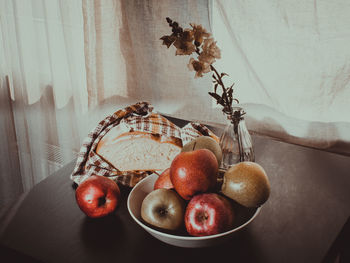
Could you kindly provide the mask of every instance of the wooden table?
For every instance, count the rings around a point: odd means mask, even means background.
[[[217,247],[190,249],[174,247],[163,243],[149,235],[133,221],[127,211],[126,202],[130,189],[121,187],[123,202],[115,214],[101,219],[89,219],[80,211],[75,201],[73,184],[69,177],[73,169],[75,160],[34,187],[16,206],[5,222],[0,222],[3,229],[0,239],[2,246],[1,257],[11,256],[13,260],[0,262],[14,262],[18,259],[22,262],[177,262],[279,262],[334,262],[335,256],[342,253],[344,259],[348,254],[350,243],[349,222],[345,225],[349,218],[350,212],[350,158],[335,154],[285,143],[254,135],[253,139],[257,162],[264,167],[269,177],[272,191],[269,199],[256,219],[227,243]],[[185,121],[172,119],[179,126],[185,125]]]

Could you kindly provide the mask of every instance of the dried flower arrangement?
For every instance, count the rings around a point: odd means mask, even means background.
[[[229,117],[235,117],[239,119],[241,117],[242,113],[237,111],[233,112],[232,106],[233,102],[239,103],[238,99],[233,97],[233,84],[227,88],[222,79],[229,74],[223,73],[219,73],[213,65],[216,60],[221,58],[221,53],[210,33],[207,32],[206,29],[199,25],[191,23],[190,25],[192,29],[188,28],[184,29],[176,22],[167,17],[166,20],[172,29],[172,35],[166,35],[160,38],[163,42],[162,44],[167,46],[168,49],[172,45],[174,45],[176,49],[175,55],[190,55],[197,54],[197,59],[191,57],[189,61],[188,67],[191,71],[195,71],[195,78],[201,77],[206,73],[213,71],[212,77],[214,85],[214,92],[209,92],[209,95],[213,97],[219,105],[223,106],[222,111]],[[222,93],[219,95],[218,86],[221,86]],[[233,116],[239,114],[240,116]]]

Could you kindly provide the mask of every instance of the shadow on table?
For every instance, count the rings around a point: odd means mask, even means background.
[[[343,227],[341,231],[337,237],[328,251],[322,262],[323,263],[343,263],[350,262],[350,216],[347,221]]]
[[[130,262],[140,262],[140,259],[145,258],[150,258],[149,254],[152,254],[152,262],[182,262],[209,262],[213,263],[224,262],[254,262],[256,263],[265,262],[262,251],[260,250],[259,245],[254,242],[254,236],[250,233],[249,229],[244,229],[226,243],[217,246],[200,248],[182,248],[169,245],[161,242],[151,237],[152,236],[147,237],[147,241],[148,245],[143,247],[139,246],[134,250],[137,251],[137,255],[133,255],[130,259]]]
[[[0,245],[0,262],[16,262],[35,263],[39,263],[42,261],[39,261],[31,257],[19,252],[4,246]]]
[[[125,230],[121,221],[117,216],[111,215],[103,218],[93,219],[87,217],[84,221],[81,226],[81,232],[80,230],[81,239],[86,247],[96,250],[102,249],[103,250],[113,249],[116,243],[123,243],[122,239],[125,234]]]

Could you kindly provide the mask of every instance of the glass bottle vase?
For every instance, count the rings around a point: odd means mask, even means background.
[[[226,170],[235,164],[239,162],[246,161],[255,161],[252,140],[248,130],[243,116],[245,113],[241,107],[233,107],[232,115],[227,115],[228,123],[223,132],[220,138],[220,146],[222,150],[223,156],[220,168],[222,170]]]

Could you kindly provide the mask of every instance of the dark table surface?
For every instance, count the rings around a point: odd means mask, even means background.
[[[227,262],[332,262],[339,253],[345,255],[350,248],[349,227],[350,203],[350,158],[335,154],[285,143],[259,136],[252,135],[257,162],[263,166],[267,173],[271,184],[271,196],[255,220],[228,242],[216,247],[190,249],[176,247],[163,243],[152,237],[133,221],[127,211],[126,202],[130,189],[121,186],[123,200],[115,214],[101,219],[89,219],[80,210],[75,201],[75,190],[69,177],[73,169],[75,160],[37,185],[20,200],[1,224],[3,230],[0,237],[1,250],[0,251],[0,262],[33,262],[37,261],[50,262]],[[172,120],[179,125],[184,125],[184,121]],[[13,258],[8,261],[1,261],[5,256]],[[344,262],[343,256],[339,262]]]

